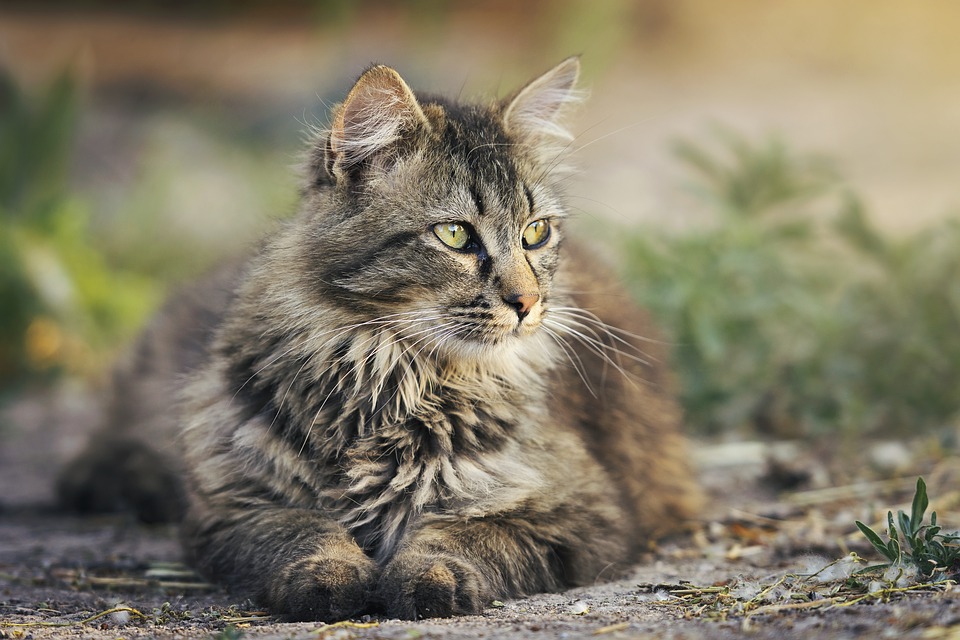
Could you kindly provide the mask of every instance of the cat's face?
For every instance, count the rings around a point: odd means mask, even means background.
[[[544,157],[545,126],[568,98],[577,72],[576,60],[566,62],[528,86],[510,101],[490,107],[456,105],[440,100],[417,101],[395,73],[378,66],[364,74],[339,110],[323,156],[325,174],[313,197],[325,203],[312,231],[312,270],[327,300],[333,300],[366,321],[381,322],[423,349],[447,350],[452,345],[486,348],[525,339],[539,330],[544,314],[549,312],[562,235],[563,208]]]

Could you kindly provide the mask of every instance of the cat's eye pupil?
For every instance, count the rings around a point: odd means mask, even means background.
[[[525,249],[534,248],[544,243],[549,236],[549,232],[550,228],[547,220],[542,219],[530,223],[525,229],[522,236],[522,243]]]
[[[464,224],[456,223],[439,223],[434,226],[434,233],[443,243],[452,248],[457,249],[462,249],[468,245],[471,239],[470,233]]]

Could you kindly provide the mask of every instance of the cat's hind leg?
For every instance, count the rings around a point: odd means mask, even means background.
[[[176,522],[183,516],[184,500],[179,473],[170,458],[147,444],[137,440],[103,433],[93,438],[84,451],[66,465],[59,475],[56,488],[59,505],[66,510],[81,513],[102,513],[133,512],[144,523]]]

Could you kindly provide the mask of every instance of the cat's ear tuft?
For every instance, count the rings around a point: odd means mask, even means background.
[[[362,74],[348,94],[344,102],[335,109],[332,124],[325,151],[325,164],[327,172],[338,181],[346,178],[352,169],[369,160],[383,155],[403,134],[420,126],[429,127],[429,123],[413,93],[398,73],[390,67],[378,65],[370,68]]]
[[[571,139],[572,135],[561,123],[562,117],[567,108],[581,100],[581,94],[575,88],[580,72],[580,63],[578,55],[566,59],[550,70],[530,82],[503,103],[503,123],[508,132],[521,138],[536,140],[547,138]]]

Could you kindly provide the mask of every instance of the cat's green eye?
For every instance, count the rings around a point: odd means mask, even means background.
[[[471,242],[471,236],[470,232],[466,226],[462,224],[454,222],[446,222],[434,225],[433,229],[435,234],[443,243],[452,248],[457,249],[463,249]]]
[[[522,243],[525,249],[535,248],[543,244],[549,238],[550,232],[550,228],[549,221],[545,219],[541,219],[530,223],[525,229],[522,236]]]

